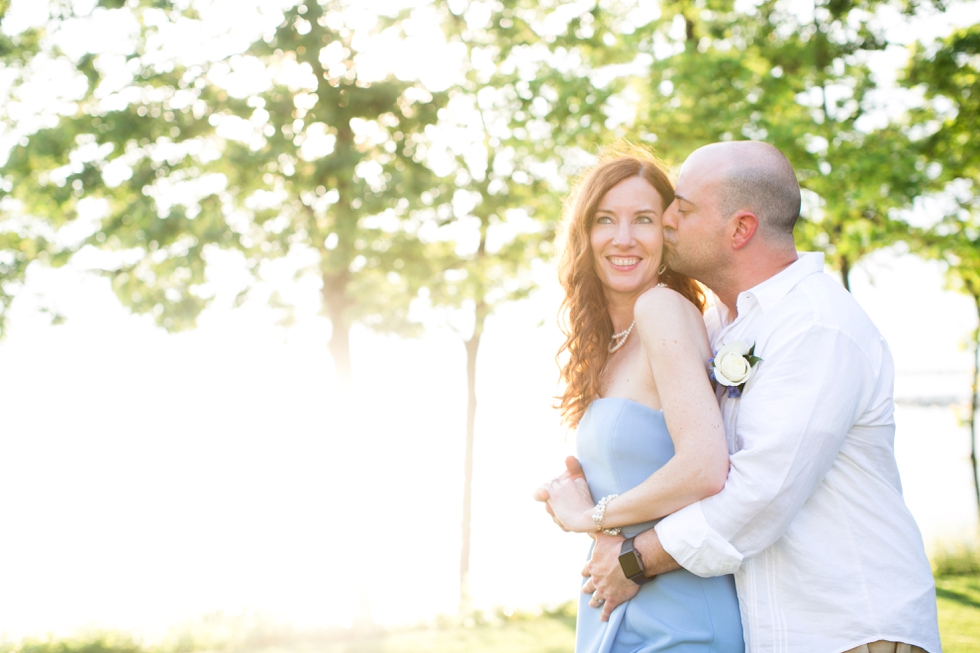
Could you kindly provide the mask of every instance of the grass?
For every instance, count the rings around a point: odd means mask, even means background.
[[[184,637],[156,648],[142,647],[123,635],[100,635],[72,640],[30,641],[13,646],[0,646],[0,653],[489,653],[571,653],[574,648],[575,604],[570,602],[554,610],[546,610],[539,614],[517,613],[476,613],[463,620],[446,619],[432,626],[377,631],[356,636],[347,630],[338,629],[314,633],[297,633],[287,628],[225,623],[221,629],[224,633],[218,636]],[[980,651],[980,573],[939,573],[936,579],[940,631],[945,653],[975,653]],[[961,557],[954,561],[951,556],[941,569],[945,571],[971,569],[970,564]]]
[[[975,653],[980,651],[980,575],[953,575],[937,577],[936,586],[940,631],[945,653]]]

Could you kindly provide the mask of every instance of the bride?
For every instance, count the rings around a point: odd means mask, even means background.
[[[637,595],[622,604],[602,606],[592,594],[592,580],[584,582],[576,626],[576,653],[741,652],[745,649],[733,577],[700,578],[682,569],[650,578],[643,574],[643,561],[632,548],[632,537],[651,527],[655,520],[721,490],[727,477],[729,462],[724,427],[707,371],[711,350],[701,315],[705,297],[696,282],[672,271],[664,265],[661,217],[674,198],[672,183],[662,164],[644,151],[602,161],[582,178],[563,220],[563,244],[559,272],[565,292],[566,340],[559,353],[568,355],[561,372],[566,387],[559,405],[565,423],[577,429],[577,460],[569,458],[568,471],[536,491],[535,498],[546,503],[556,522],[566,530],[622,541],[620,564],[625,574],[640,586]]]

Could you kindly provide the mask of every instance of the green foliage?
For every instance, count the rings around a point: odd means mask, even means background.
[[[943,546],[934,551],[930,558],[934,576],[939,577],[971,575],[975,576],[980,575],[980,550],[962,543],[957,545]]]
[[[958,31],[931,47],[919,47],[915,50],[904,83],[922,91],[929,104],[914,114],[917,129],[925,135],[922,140],[924,150],[939,169],[933,182],[933,189],[945,190],[952,201],[951,208],[939,223],[923,237],[920,249],[927,256],[945,261],[948,265],[949,284],[974,298],[980,319],[980,176],[980,153],[973,142],[980,114],[980,24]]]
[[[972,335],[974,364],[968,425],[971,433],[971,459],[977,508],[980,512],[980,473],[978,469],[978,410],[980,406],[980,192],[980,155],[973,141],[980,110],[980,24],[955,32],[942,42],[916,49],[907,71],[905,83],[921,90],[928,103],[913,115],[921,137],[922,147],[939,170],[934,176],[933,188],[943,191],[949,207],[942,219],[929,230],[918,235],[917,251],[924,256],[942,261],[947,265],[946,278],[949,286],[968,295],[973,301],[976,310],[977,326]]]
[[[800,249],[824,251],[847,285],[849,270],[859,259],[875,249],[903,239],[909,227],[895,212],[910,206],[924,184],[923,157],[908,138],[904,124],[877,124],[874,115],[876,86],[866,62],[869,54],[886,46],[885,37],[871,26],[875,10],[888,3],[875,0],[856,2],[815,1],[812,14],[769,0],[749,9],[725,0],[704,3],[684,1],[663,8],[663,15],[629,36],[629,47],[649,55],[649,75],[637,83],[643,98],[637,128],[641,139],[654,142],[666,160],[679,161],[698,146],[719,140],[756,139],[774,144],[790,158],[806,194],[803,216],[796,233]]]
[[[411,333],[407,308],[430,264],[418,246],[417,196],[435,184],[435,177],[422,162],[426,126],[434,123],[446,97],[394,79],[365,81],[357,74],[354,32],[343,23],[341,2],[301,2],[285,12],[271,36],[224,60],[192,64],[162,58],[148,48],[160,38],[160,8],[171,23],[197,21],[193,10],[179,11],[169,3],[147,2],[108,11],[133,11],[143,27],[137,49],[126,57],[131,81],[107,96],[99,90],[111,62],[105,56],[84,56],[74,64],[88,80],[88,92],[74,113],[29,136],[12,153],[3,171],[9,190],[4,216],[15,221],[41,224],[53,232],[77,219],[82,201],[100,200],[104,209],[100,227],[88,238],[57,254],[60,261],[87,246],[112,255],[104,269],[121,301],[135,311],[152,314],[160,325],[172,331],[190,327],[212,298],[204,289],[208,252],[216,248],[240,251],[256,284],[267,261],[289,256],[306,262],[297,274],[313,274],[323,282],[323,304],[334,324],[334,353],[342,372],[349,367],[346,334],[355,320],[379,329]],[[243,66],[270,79],[268,86],[233,92],[214,82]],[[328,48],[343,55],[326,70],[319,55]]]
[[[541,23],[556,10],[525,0],[510,0],[494,5],[483,29],[469,29],[467,13],[479,7],[464,7],[457,15],[450,5],[441,4],[449,42],[463,46],[465,53],[464,80],[449,91],[452,103],[474,135],[472,141],[453,147],[448,193],[469,198],[473,208],[444,218],[443,226],[476,218],[475,248],[450,248],[436,243],[432,254],[441,273],[433,279],[429,287],[432,305],[454,308],[472,304],[475,321],[474,335],[478,341],[486,317],[504,303],[525,298],[535,287],[529,273],[534,262],[549,258],[566,178],[579,171],[573,162],[582,159],[581,151],[589,152],[608,135],[604,122],[604,107],[615,87],[600,88],[591,79],[590,56],[597,51],[591,38],[578,38],[574,34],[592,15],[590,10],[572,18],[546,48],[542,42]],[[556,65],[556,48],[566,60],[582,62],[576,67],[561,68]],[[492,232],[509,234],[496,244]]]
[[[366,83],[357,76],[354,32],[340,22],[341,2],[306,2],[289,9],[269,42],[257,41],[245,55],[257,58],[268,69],[296,66],[308,72],[308,87],[292,88],[289,81],[274,81],[271,87],[241,102],[228,101],[214,110],[222,119],[234,116],[257,126],[252,142],[230,142],[219,165],[233,191],[229,199],[234,211],[250,215],[249,254],[252,263],[299,248],[315,252],[315,261],[307,270],[323,278],[325,306],[338,333],[357,320],[383,330],[413,332],[407,318],[408,307],[429,264],[417,244],[419,196],[427,190],[438,196],[437,179],[422,162],[426,126],[433,124],[447,97],[395,79]],[[305,142],[318,137],[333,140],[332,152],[312,154],[303,148]],[[328,46],[343,55],[326,69],[320,53]],[[257,196],[283,198],[257,210],[252,207]]]

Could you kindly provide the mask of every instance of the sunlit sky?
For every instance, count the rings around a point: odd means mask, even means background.
[[[337,425],[338,393],[326,347],[330,326],[320,315],[316,288],[299,285],[286,289],[298,302],[297,325],[287,330],[275,325],[276,315],[259,302],[235,310],[222,300],[204,314],[196,331],[170,336],[120,307],[106,281],[83,271],[92,261],[82,258],[59,270],[34,268],[12,312],[8,337],[0,343],[0,391],[4,415],[0,433],[0,632],[5,638],[94,627],[123,628],[154,639],[207,613],[277,620],[306,627],[351,623],[362,586],[368,586],[373,617],[380,623],[406,623],[452,612],[456,607],[465,401],[465,356],[458,335],[431,315],[429,334],[417,341],[379,336],[355,326],[351,343],[358,386],[350,425]],[[554,319],[561,298],[552,266],[541,266],[536,273],[542,288],[529,300],[506,308],[489,321],[479,363],[472,581],[475,605],[531,608],[574,598],[587,541],[558,531],[529,496],[537,483],[554,475],[570,446],[549,403],[557,388],[554,354],[561,340]],[[969,300],[944,288],[939,266],[893,252],[880,252],[854,270],[852,289],[888,339],[896,356],[899,398],[967,395],[970,359],[960,344],[976,323]],[[976,522],[967,458],[969,441],[951,409],[899,406],[897,451],[907,498],[929,544],[973,538]],[[424,10],[408,28],[409,44],[377,40],[362,65],[443,88],[456,72]],[[239,50],[270,24],[256,8],[278,4],[217,0],[201,4],[207,33],[181,33],[165,45],[202,58]],[[950,14],[911,25],[892,15],[895,40],[929,39],[976,15],[958,5]],[[107,53],[126,45],[101,33],[126,34],[127,26],[92,22],[62,34],[66,50],[100,42]],[[33,0],[15,0],[5,30],[40,20]],[[235,285],[235,259],[215,260],[212,283]],[[42,306],[53,307],[69,319],[62,326],[51,326]],[[373,4],[364,3],[355,21],[369,29]]]

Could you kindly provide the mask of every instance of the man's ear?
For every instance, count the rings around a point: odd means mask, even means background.
[[[740,249],[747,245],[758,230],[759,224],[759,219],[754,213],[747,211],[743,211],[736,214],[732,219],[734,226],[734,230],[732,234],[732,244],[734,249]]]

